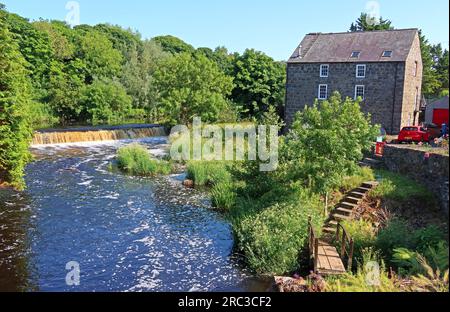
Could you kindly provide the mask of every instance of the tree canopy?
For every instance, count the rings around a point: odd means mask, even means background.
[[[205,56],[200,54],[195,56],[187,53],[183,53],[173,56],[162,63],[155,73],[155,85],[158,95],[157,101],[160,114],[165,118],[167,123],[173,125],[178,123],[187,124],[191,122],[193,117],[200,117],[206,122],[213,122],[220,119],[220,114],[226,110],[230,104],[226,97],[230,94],[233,87],[232,78],[221,71],[217,64],[211,61]]]
[[[386,20],[381,17],[377,18],[371,17],[369,14],[365,13],[361,13],[360,17],[353,23],[351,24],[350,29],[351,32],[364,31],[365,31],[388,30],[393,29],[392,23],[390,20]]]

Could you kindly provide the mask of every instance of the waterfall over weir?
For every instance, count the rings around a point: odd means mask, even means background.
[[[126,125],[128,126],[105,127],[97,128],[93,127],[66,129],[46,130],[40,131],[36,131],[33,136],[32,145],[60,144],[65,143],[92,142],[97,141],[108,141],[130,139],[136,139],[149,137],[166,136],[166,131],[164,127],[157,125]]]

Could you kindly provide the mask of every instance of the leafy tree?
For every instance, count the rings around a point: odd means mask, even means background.
[[[96,31],[90,31],[81,36],[80,40],[79,53],[78,57],[86,63],[86,82],[91,84],[94,79],[109,78],[117,77],[121,71],[123,58],[120,52],[113,48],[112,42],[104,35]]]
[[[127,90],[127,92],[133,99],[133,108],[145,111],[144,115],[152,118],[156,117],[156,106],[155,99],[156,95],[152,86],[154,80],[153,77],[154,73],[163,60],[169,57],[169,53],[163,51],[161,47],[154,41],[144,41],[142,45],[142,51],[139,51],[137,47],[133,47],[127,54],[127,60],[123,68],[123,73],[121,78],[121,82]]]
[[[161,36],[155,37],[151,40],[157,43],[162,47],[164,51],[169,52],[173,54],[184,53],[193,53],[195,52],[195,48],[182,40],[176,37],[168,35],[169,36]]]
[[[72,59],[74,55],[75,49],[74,44],[70,40],[61,30],[62,27],[69,27],[65,25],[63,26],[58,24],[45,21],[34,22],[33,25],[36,29],[44,33],[46,33],[49,39],[53,54],[53,58],[61,62]]]
[[[440,84],[439,78],[434,67],[435,63],[433,59],[432,52],[432,47],[427,40],[424,35],[420,31],[420,41],[422,57],[423,67],[423,78],[422,91],[426,98],[434,95],[440,87],[441,83]]]
[[[369,150],[379,130],[379,126],[372,126],[370,118],[361,112],[359,100],[355,101],[349,98],[343,100],[338,92],[334,92],[332,96],[326,101],[316,101],[312,107],[307,107],[297,114],[291,130],[282,149],[282,161],[285,165],[286,174],[291,181],[303,181],[304,185],[311,186],[313,191],[323,194],[338,186],[343,177],[350,175],[356,171],[358,161],[362,159],[364,151]]]
[[[213,122],[218,120],[221,112],[227,109],[229,105],[226,97],[230,94],[233,86],[231,77],[226,76],[217,65],[202,55],[198,55],[194,56],[187,53],[182,53],[174,56],[163,62],[155,73],[155,86],[158,93],[158,108],[166,123],[171,124],[181,123],[185,124],[192,122],[192,118],[196,116],[200,117],[205,121]]]
[[[351,24],[350,29],[351,32],[364,31],[388,30],[389,30],[393,29],[391,20],[386,20],[381,17],[379,19],[373,18],[366,13],[361,13],[360,17],[355,22]]]
[[[139,33],[135,32],[130,29],[124,29],[120,26],[107,24],[99,24],[95,26],[94,25],[93,29],[103,34],[112,42],[114,49],[115,49],[121,52],[123,57],[125,58],[131,49],[135,48],[140,49],[142,45],[141,36]]]
[[[253,116],[260,118],[263,113],[267,111],[270,106],[274,106],[280,112],[284,104],[286,67],[284,63],[277,62],[263,53],[252,50],[246,50],[243,55],[237,56],[235,61],[234,78],[235,88],[232,94],[232,99],[244,108],[248,116]]]
[[[198,48],[196,52],[205,55],[209,59],[215,62],[222,70],[225,74],[229,75],[233,75],[235,58],[235,55],[229,54],[228,50],[224,47],[218,47],[214,50],[207,48]]]
[[[14,36],[9,32],[6,20],[6,14],[0,5],[0,183],[6,182],[20,189],[24,187],[23,174],[26,163],[30,160],[30,155],[28,151],[28,145],[31,138],[31,129],[28,116],[28,109],[32,103],[30,89],[31,91],[31,85],[26,68],[26,62],[19,51],[19,47],[14,40]]]
[[[66,65],[56,61],[51,62],[49,89],[48,104],[52,110],[59,118],[61,123],[65,124],[71,121],[79,121],[82,107],[79,103],[81,92],[84,86],[86,66],[81,60],[75,59]]]
[[[433,68],[439,82],[439,86],[435,92],[435,96],[440,96],[443,94],[448,93],[449,85],[449,51],[442,48],[441,44],[431,46],[431,53],[433,61]]]
[[[53,53],[49,38],[47,34],[38,30],[32,26],[27,19],[23,18],[15,14],[5,12],[3,12],[7,24],[13,39],[18,45],[21,53],[27,62],[26,66],[31,77],[31,81],[34,88],[34,98],[39,99],[45,96],[45,87],[48,80],[49,65],[51,61]]]
[[[85,120],[89,120],[93,124],[110,124],[123,122],[123,121],[131,112],[131,105],[132,101],[131,97],[127,95],[125,89],[120,83],[112,81],[95,81],[92,85],[86,86],[83,91],[80,102],[84,110],[81,113]]]

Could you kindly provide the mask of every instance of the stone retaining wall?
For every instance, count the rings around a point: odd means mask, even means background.
[[[429,190],[435,194],[444,212],[449,216],[449,156],[430,153],[418,150],[405,146],[386,145],[383,158],[384,163],[388,170],[405,175],[426,186]]]

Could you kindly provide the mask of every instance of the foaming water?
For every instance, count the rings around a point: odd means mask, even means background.
[[[183,174],[156,178],[137,178],[110,171],[109,167],[118,148],[135,140],[109,142],[53,145],[32,147],[36,160],[28,166],[26,178],[28,189],[22,194],[0,193],[0,290],[79,291],[233,291],[264,290],[265,284],[248,282],[254,280],[241,267],[232,252],[233,240],[230,226],[222,216],[211,209],[207,196],[199,191],[184,188],[181,184]],[[65,280],[67,272],[65,264],[73,260],[80,264],[81,278],[79,286],[67,286]],[[167,139],[162,137],[137,140],[142,144],[146,145],[153,154],[161,156],[167,149]]]

